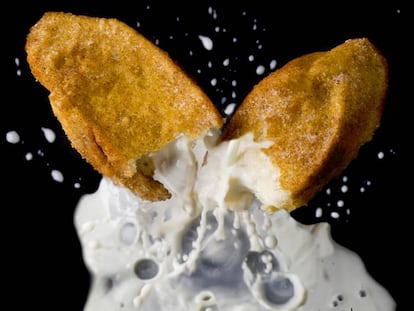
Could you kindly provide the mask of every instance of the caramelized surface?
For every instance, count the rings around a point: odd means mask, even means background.
[[[75,149],[99,172],[126,186],[145,199],[152,200],[166,199],[170,196],[166,189],[158,182],[152,179],[153,168],[151,160],[147,157],[149,153],[157,151],[182,132],[192,138],[200,137],[211,128],[221,128],[223,119],[211,101],[190,77],[163,51],[149,41],[132,28],[118,20],[74,15],[61,12],[48,12],[31,28],[26,44],[27,57],[32,73],[39,82],[50,91],[50,101],[54,112]]]
[[[327,52],[317,52],[297,58],[275,71],[258,83],[248,95],[224,130],[223,139],[231,139],[252,131],[256,140],[270,140],[274,142],[273,146],[264,151],[281,170],[281,186],[291,192],[292,202],[286,206],[278,207],[290,210],[305,204],[333,178],[340,174],[344,169],[357,155],[360,146],[371,139],[380,122],[384,102],[387,91],[388,70],[386,60],[366,38],[349,40]]]

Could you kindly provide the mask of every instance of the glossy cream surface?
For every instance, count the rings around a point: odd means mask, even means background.
[[[82,245],[84,260],[93,278],[85,311],[144,310],[191,310],[204,311],[227,310],[236,311],[282,310],[315,311],[340,310],[391,311],[395,309],[395,303],[389,293],[368,274],[363,263],[358,255],[336,243],[331,237],[329,224],[302,225],[295,220],[285,210],[269,213],[266,206],[276,206],[288,198],[289,193],[282,189],[278,181],[280,171],[271,165],[261,150],[270,146],[269,142],[254,142],[250,134],[229,142],[219,142],[217,133],[211,133],[202,140],[190,141],[183,135],[153,156],[156,169],[155,178],[162,182],[173,195],[170,200],[159,202],[142,201],[128,190],[113,184],[110,180],[103,177],[97,192],[83,196],[78,204],[75,216],[75,224]]]

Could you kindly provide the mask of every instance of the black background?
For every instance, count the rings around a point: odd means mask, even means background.
[[[364,261],[369,272],[391,293],[398,305],[398,310],[412,310],[406,303],[412,275],[410,253],[413,245],[410,225],[412,165],[408,160],[408,146],[412,141],[411,118],[408,110],[412,99],[408,91],[408,83],[412,81],[410,47],[413,36],[408,24],[412,15],[407,7],[397,1],[377,3],[330,2],[324,5],[274,1],[252,1],[245,4],[224,4],[225,1],[198,1],[191,4],[172,2],[130,1],[126,4],[116,0],[107,4],[90,1],[31,1],[31,4],[15,2],[3,10],[2,75],[1,146],[2,198],[2,265],[6,275],[6,293],[3,303],[7,302],[17,310],[25,310],[29,307],[51,310],[59,309],[82,310],[89,286],[89,275],[83,264],[81,251],[73,223],[73,212],[80,195],[96,190],[100,177],[71,147],[51,112],[47,97],[48,93],[31,75],[25,59],[24,44],[29,28],[47,11],[56,10],[103,17],[115,17],[131,25],[170,54],[202,87],[222,112],[229,102],[240,103],[252,87],[270,71],[269,62],[276,59],[278,68],[288,61],[305,53],[332,48],[349,38],[368,37],[383,53],[389,62],[390,84],[382,122],[372,141],[362,147],[359,155],[340,177],[329,184],[330,196],[324,189],[306,206],[292,213],[301,222],[328,221],[332,226],[332,233],[336,241],[358,253]],[[198,37],[201,33],[213,39],[214,46],[211,52],[203,48]],[[40,127],[52,128],[57,137],[53,143],[46,142]],[[6,132],[16,130],[22,139],[17,145],[6,142]],[[65,180],[61,183],[53,180],[49,172],[55,168],[62,172]],[[262,76],[255,73],[258,64],[265,64],[266,70]],[[314,216],[316,207],[323,207],[324,214],[317,220]],[[338,219],[330,217],[330,211],[336,211],[342,216]],[[338,198],[345,202],[343,209],[335,205]],[[30,162],[24,158],[29,151],[34,155]],[[344,183],[349,188],[345,194],[339,190]],[[221,63],[227,58],[231,61],[228,67]],[[379,151],[384,153],[384,159],[377,158]],[[217,85],[211,85],[212,78],[217,78]],[[247,60],[249,55],[255,55],[254,61]],[[74,187],[75,182],[81,184],[79,189]],[[230,83],[234,80],[238,81],[236,87]],[[227,102],[221,103],[223,97],[229,98]],[[366,192],[358,190],[363,186]]]

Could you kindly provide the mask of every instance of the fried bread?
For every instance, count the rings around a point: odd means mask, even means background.
[[[388,86],[388,65],[386,60],[377,48],[366,38],[348,39],[347,41],[327,51],[311,53],[294,59],[270,74],[255,85],[225,127],[222,136],[223,140],[230,140],[252,132],[256,141],[269,140],[273,143],[271,147],[263,150],[280,171],[280,183],[283,189],[290,192],[290,199],[282,206],[276,206],[271,209],[282,208],[292,210],[307,203],[331,180],[340,174],[357,155],[361,146],[372,139],[375,131],[379,126]]]
[[[60,12],[46,12],[30,30],[26,42],[27,59],[34,77],[50,92],[49,99],[53,110],[74,148],[98,171],[117,183],[127,187],[144,199],[152,201],[166,199],[171,195],[161,183],[153,179],[154,168],[149,154],[156,152],[179,135],[184,134],[192,139],[200,137],[213,128],[221,128],[224,120],[212,102],[189,75],[162,50],[131,27],[117,19],[92,17]]]
[[[183,133],[192,139],[200,138],[213,128],[223,128],[224,120],[214,105],[195,82],[162,50],[129,26],[115,19],[90,17],[60,12],[47,12],[30,30],[26,44],[27,57],[32,73],[50,92],[49,98],[54,113],[60,122],[74,148],[101,174],[130,189],[142,198],[151,201],[165,200],[171,196],[168,190],[154,178],[154,164],[151,156]],[[289,194],[283,202],[269,208],[292,210],[307,203],[331,180],[340,174],[357,155],[361,146],[372,138],[380,122],[388,86],[388,64],[383,55],[367,38],[348,39],[330,50],[311,53],[294,59],[267,76],[254,87],[224,127],[221,139],[225,141],[238,138],[250,132],[256,141],[271,141],[272,145],[262,150],[270,159],[279,177],[277,190]]]

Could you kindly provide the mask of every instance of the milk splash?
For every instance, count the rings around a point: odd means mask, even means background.
[[[332,240],[328,223],[305,225],[296,222],[284,209],[270,214],[266,209],[267,204],[273,200],[283,200],[286,194],[280,188],[274,195],[269,188],[277,186],[278,172],[261,158],[262,151],[269,143],[255,143],[249,134],[236,140],[218,143],[217,134],[210,134],[203,140],[193,142],[182,136],[152,157],[156,166],[155,178],[162,182],[173,194],[170,200],[159,202],[142,201],[127,189],[114,185],[110,179],[102,178],[98,191],[82,196],[75,214],[75,224],[82,244],[84,260],[94,279],[84,311],[149,310],[241,311],[278,310],[319,311],[338,310],[395,311],[395,303],[389,293],[368,274],[359,256]],[[267,171],[268,175],[259,173]]]

